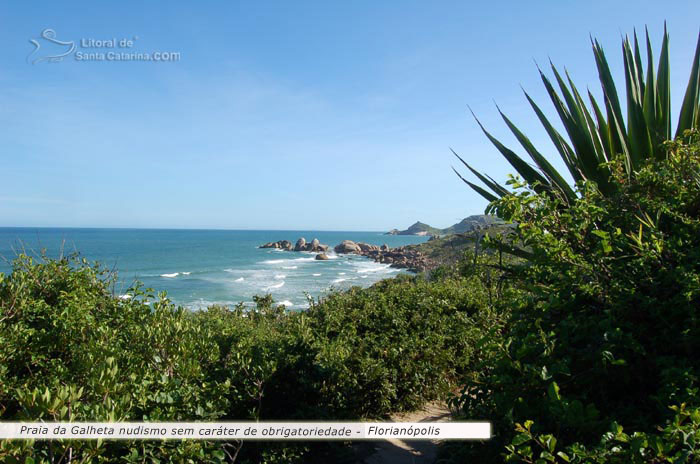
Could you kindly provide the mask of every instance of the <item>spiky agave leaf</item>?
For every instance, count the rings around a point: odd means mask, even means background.
[[[680,137],[686,129],[700,128],[700,107],[699,103],[700,93],[700,33],[699,36],[690,77],[682,105],[677,129],[676,133],[676,137]]]
[[[534,187],[538,191],[546,190],[551,188],[551,186],[545,177],[516,154],[491,135],[484,127],[478,119],[474,116],[477,122],[484,133],[506,159],[526,181]]]
[[[637,169],[643,161],[653,155],[653,148],[647,126],[643,108],[644,90],[643,82],[639,78],[641,70],[641,66],[637,59],[638,53],[638,45],[635,33],[635,49],[636,51],[634,55],[628,38],[626,37],[623,43],[623,51],[625,74],[625,78],[627,93],[627,114],[628,138],[630,147],[631,163],[633,169]]]
[[[538,66],[542,81],[568,137],[568,141],[554,127],[531,97],[525,92],[526,97],[565,164],[574,181],[586,180],[594,181],[603,194],[610,194],[616,189],[610,182],[611,173],[607,162],[618,156],[622,157],[628,177],[632,177],[638,168],[649,158],[660,158],[667,156],[662,143],[671,138],[669,42],[665,23],[657,71],[654,70],[652,47],[647,29],[645,33],[647,66],[645,74],[638,37],[635,30],[632,38],[623,38],[622,47],[625,78],[626,104],[626,119],[623,119],[622,105],[603,49],[597,40],[590,38],[603,94],[603,104],[599,105],[589,90],[590,110],[569,75],[564,79],[553,64],[551,68],[558,86],[558,91]],[[484,133],[521,176],[538,191],[555,191],[570,200],[576,196],[573,189],[521,131],[498,108],[499,112],[507,125],[536,165],[535,169],[488,132],[476,117],[477,122]],[[700,40],[699,36],[690,76],[680,113],[676,136],[681,136],[686,129],[700,128]],[[503,196],[508,192],[487,175],[479,173],[458,156],[464,165],[495,193],[493,194],[480,188],[475,190],[491,201],[495,196]],[[470,187],[474,185],[459,175]]]
[[[453,150],[450,149],[452,152],[460,161],[466,167],[482,182],[487,186],[495,193],[500,196],[506,195],[509,192],[505,188],[501,186],[491,178],[480,173],[473,168]],[[461,179],[464,180],[461,175],[458,174]],[[466,181],[468,184],[472,184]]]
[[[671,113],[670,90],[670,78],[669,45],[668,36],[665,23],[664,26],[664,34],[655,82],[656,82],[656,111],[655,115],[656,119],[656,127],[657,137],[663,141],[671,139]],[[651,45],[647,35],[647,47],[651,50]]]
[[[548,161],[534,146],[526,135],[522,133],[502,111],[498,108],[499,113],[512,132],[542,172],[547,178],[549,184],[554,186],[563,192],[566,196],[568,200],[572,201],[577,197],[574,191],[558,172]]]

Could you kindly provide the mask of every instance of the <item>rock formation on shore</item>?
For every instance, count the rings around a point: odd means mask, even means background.
[[[391,267],[400,268],[405,268],[414,272],[423,272],[436,267],[436,264],[429,258],[416,250],[403,246],[385,250],[372,250],[366,253],[366,256],[378,262],[391,265]]]
[[[391,249],[386,245],[378,246],[361,242],[357,243],[349,240],[345,240],[335,247],[334,251],[339,254],[356,254],[367,257],[381,263],[388,264],[396,268],[405,268],[414,272],[422,272],[436,266],[435,263],[418,251],[404,246]]]
[[[336,254],[354,254],[367,257],[381,263],[388,264],[396,268],[404,268],[414,272],[422,272],[435,267],[435,263],[420,252],[405,246],[392,248],[385,244],[381,246],[345,240],[333,248]],[[282,240],[275,242],[270,242],[259,246],[259,248],[271,248],[289,251],[299,251],[316,252],[315,260],[329,260],[327,253],[329,246],[322,244],[315,238],[310,242],[306,242],[305,237],[300,237],[294,246],[289,240]]]

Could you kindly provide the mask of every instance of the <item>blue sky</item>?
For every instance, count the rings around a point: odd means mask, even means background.
[[[417,219],[442,228],[483,210],[486,202],[459,181],[449,167],[454,164],[449,146],[500,181],[512,170],[483,136],[467,109],[468,104],[496,136],[517,147],[495,110],[494,101],[546,152],[554,154],[520,90],[521,85],[552,114],[534,63],[565,65],[580,88],[598,89],[588,34],[602,41],[616,77],[621,78],[620,35],[648,25],[657,52],[665,19],[670,31],[674,115],[681,101],[700,25],[700,2],[597,1],[503,2],[420,1],[284,2],[166,2],[120,2],[3,2],[0,8],[0,38],[5,50],[0,56],[0,226],[142,227],[264,229],[381,230],[406,227]],[[27,64],[32,44],[46,27],[55,30],[57,40],[78,42],[82,39],[134,39],[133,52],[180,52],[178,62],[76,62],[72,57],[56,63]]]

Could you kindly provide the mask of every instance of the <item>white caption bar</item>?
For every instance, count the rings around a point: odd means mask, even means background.
[[[419,423],[389,422],[370,423],[366,422],[228,422],[215,423],[153,422],[148,423],[130,422],[111,423],[107,422],[77,423],[68,422],[54,423],[20,422],[0,422],[0,439],[127,439],[131,440],[158,439],[247,440],[378,440],[386,439],[449,440],[490,439],[492,425],[488,422],[423,422]]]

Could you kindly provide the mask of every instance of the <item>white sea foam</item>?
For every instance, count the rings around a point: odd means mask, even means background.
[[[176,273],[166,274],[161,274],[160,277],[169,278],[174,278],[178,276],[179,274],[177,271]]]
[[[273,277],[276,279],[282,279],[286,278],[286,275],[282,274],[278,274]]]
[[[297,258],[290,260],[293,261],[314,261],[315,259],[315,255],[314,257],[302,258]]]
[[[360,274],[369,273],[374,273],[388,270],[389,266],[387,265],[385,266],[379,266],[367,268],[358,269],[356,272]]]
[[[338,283],[343,282],[347,280],[346,278],[339,278],[334,280],[333,279],[332,283]]]
[[[389,264],[385,264],[370,262],[358,262],[353,265],[357,268],[356,273],[361,274],[373,273],[376,274],[384,274],[398,271],[394,268],[391,268]]]
[[[285,281],[281,281],[281,282],[266,287],[266,290],[268,290],[280,288],[285,285]]]
[[[123,294],[118,296],[118,298],[122,300],[128,300],[132,298],[134,296],[127,294]]]
[[[283,263],[287,260],[281,259],[277,260],[270,260],[262,261],[262,264],[278,264]]]
[[[244,281],[244,277],[240,277],[236,279],[235,278],[235,282],[240,282]]]
[[[311,275],[317,277],[323,275],[320,273],[315,273]]]
[[[344,272],[339,272],[338,275],[346,275],[346,273]]]
[[[192,273],[190,272],[182,272],[183,275],[189,275]]]
[[[283,266],[282,269],[289,270],[299,269],[298,268],[298,266]]]
[[[283,305],[287,307],[291,307],[294,306],[293,303],[288,300],[284,300],[282,301],[277,304],[282,305]]]

